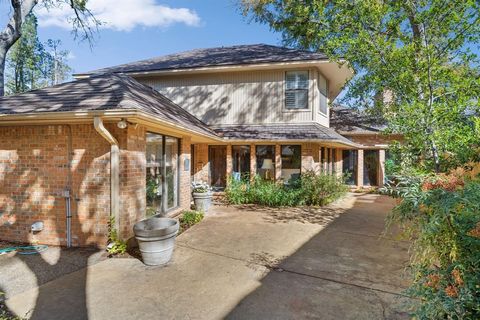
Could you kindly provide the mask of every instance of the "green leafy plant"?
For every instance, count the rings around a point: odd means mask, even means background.
[[[419,319],[480,319],[480,179],[476,176],[460,170],[454,173],[421,177],[400,178],[397,185],[387,187],[392,195],[400,198],[400,202],[394,209],[389,218],[389,223],[396,222],[400,223],[413,242],[411,262],[413,273],[413,283],[407,292],[411,297],[419,298],[414,305],[415,316]]]
[[[183,232],[194,225],[202,221],[204,217],[204,213],[197,211],[190,210],[188,211],[183,211],[181,216],[179,220],[180,224],[180,233]]]
[[[257,204],[271,207],[290,206],[297,206],[304,205],[319,206],[327,204],[337,199],[345,194],[348,188],[344,183],[344,179],[335,175],[323,174],[317,174],[312,171],[308,171],[299,176],[301,177],[288,185],[267,180],[263,180],[261,177],[257,176],[251,181],[247,179],[238,180],[230,178],[225,192],[227,201],[232,204]]]
[[[125,253],[127,249],[127,245],[125,241],[121,240],[118,235],[118,233],[115,227],[114,228],[115,222],[115,218],[111,215],[109,222],[108,244],[107,248],[107,252],[112,255],[124,254]]]

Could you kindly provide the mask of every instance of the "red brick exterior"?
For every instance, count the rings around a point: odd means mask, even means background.
[[[0,239],[17,242],[35,242],[56,245],[66,245],[66,201],[63,190],[71,188],[72,234],[72,246],[98,246],[102,247],[106,245],[110,212],[110,144],[96,132],[92,124],[76,124],[71,126],[65,125],[14,126],[0,127],[0,216]],[[145,217],[146,198],[145,181],[145,167],[146,129],[141,126],[130,126],[126,129],[119,129],[113,123],[104,125],[118,141],[120,149],[120,236],[125,239],[133,236],[133,224]],[[182,141],[180,160],[180,207],[177,211],[190,208],[190,170],[184,171],[184,159],[190,159],[190,137],[185,137]],[[35,221],[43,221],[45,230],[32,234],[30,228]]]

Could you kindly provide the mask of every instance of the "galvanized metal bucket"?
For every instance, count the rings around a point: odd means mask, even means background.
[[[202,212],[207,213],[211,205],[213,195],[210,191],[206,193],[193,193],[194,205],[195,203],[195,209]]]
[[[134,230],[135,236],[138,242],[144,264],[152,266],[164,265],[168,263],[172,257],[175,241],[179,228],[179,222],[175,219],[159,217],[153,217],[140,221],[134,225]]]

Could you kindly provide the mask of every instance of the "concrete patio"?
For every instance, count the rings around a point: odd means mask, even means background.
[[[382,237],[385,216],[394,204],[390,198],[371,194],[351,194],[346,198],[323,209],[271,209],[248,206],[243,208],[229,207],[215,207],[213,214],[178,238],[173,261],[166,267],[147,267],[135,259],[112,259],[104,260],[35,287],[25,286],[23,292],[15,285],[14,294],[9,294],[6,303],[10,310],[19,315],[37,319],[267,319],[408,319],[402,293],[408,284],[404,268],[408,260],[408,243],[391,234]]]

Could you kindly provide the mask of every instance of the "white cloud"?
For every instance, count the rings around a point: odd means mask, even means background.
[[[198,26],[200,23],[200,18],[195,11],[187,8],[174,8],[158,4],[153,0],[89,0],[87,6],[97,19],[102,22],[101,28],[111,29],[119,31],[129,31],[137,27],[166,27],[176,23],[182,23],[189,26]],[[43,27],[53,26],[70,29],[71,25],[68,20],[73,18],[73,12],[67,5],[47,9],[43,7],[35,11],[39,21],[39,25]]]

